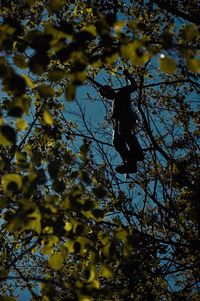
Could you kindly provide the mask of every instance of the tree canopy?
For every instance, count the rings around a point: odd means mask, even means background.
[[[0,195],[0,299],[7,301],[17,300],[16,292],[28,291],[30,300],[77,300],[81,301],[104,300],[130,300],[157,301],[200,300],[200,220],[199,185],[200,181],[199,166],[199,104],[200,84],[199,80],[200,64],[199,1],[169,1],[149,0],[145,1],[73,0],[1,0],[0,5],[0,165],[1,178]],[[145,155],[145,161],[138,163],[138,171],[125,177],[116,173],[115,168],[120,159],[112,145],[111,100],[106,99],[95,85],[95,81],[114,89],[136,83],[138,87],[132,95],[132,105],[138,117],[136,133]]]

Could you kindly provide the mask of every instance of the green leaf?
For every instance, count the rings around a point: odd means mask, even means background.
[[[160,70],[165,73],[171,74],[176,72],[176,63],[172,58],[168,57],[163,57],[165,58],[160,58]]]
[[[64,260],[60,253],[55,253],[51,255],[48,260],[49,264],[53,270],[57,271],[61,269],[63,265]]]

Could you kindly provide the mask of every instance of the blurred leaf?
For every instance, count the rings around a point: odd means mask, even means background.
[[[199,35],[199,33],[196,25],[194,24],[189,24],[187,25],[186,25],[182,28],[180,32],[184,40],[188,41],[188,42],[192,41],[195,37]]]
[[[25,56],[20,54],[21,55],[17,54],[13,57],[13,60],[17,67],[21,68],[22,69],[26,68],[27,67],[26,58]]]
[[[113,274],[111,270],[109,269],[111,268],[106,267],[108,266],[102,265],[101,268],[102,276],[106,278],[109,278],[113,276]]]
[[[1,125],[0,128],[0,144],[3,145],[9,146],[17,144],[16,143],[16,135],[15,131],[11,126],[5,125]]]
[[[53,270],[57,271],[61,269],[63,265],[64,260],[61,254],[57,252],[53,254],[49,257],[48,261],[49,263],[49,264]]]
[[[13,100],[9,103],[8,108],[9,112],[9,116],[16,117],[21,117],[24,113],[28,114],[31,104],[31,98],[29,96],[25,95],[22,97],[17,97],[13,98]]]
[[[85,272],[85,277],[87,282],[91,282],[95,279],[96,275],[96,270],[94,265],[92,265],[88,267]]]
[[[65,74],[65,73],[64,71],[56,70],[54,71],[49,71],[48,73],[48,77],[50,81],[55,82],[59,81],[64,78]]]
[[[31,79],[28,75],[24,74],[23,77],[25,79],[27,87],[31,88],[32,89],[36,86],[34,85],[32,80]]]
[[[16,122],[16,126],[17,130],[22,131],[26,129],[27,127],[27,121],[23,119],[17,119]]]
[[[35,231],[39,234],[41,233],[41,214],[38,208],[36,208],[32,213],[28,214],[27,214],[24,226],[24,229],[30,230],[34,230]]]
[[[2,184],[2,188],[4,192],[9,194],[15,192],[19,191],[22,187],[22,179],[21,175],[13,173],[11,174],[7,174],[2,176],[1,182]]]
[[[143,65],[148,61],[151,56],[149,52],[146,50],[141,42],[137,40],[134,41],[126,45],[122,45],[121,48],[121,54],[123,58],[128,59],[132,62],[132,64],[137,66],[139,65]]]
[[[0,295],[0,300],[3,301],[16,301],[18,300],[14,297],[10,296],[4,296]]]
[[[75,97],[76,91],[76,86],[72,84],[71,84],[67,86],[66,85],[65,92],[65,96],[67,101],[73,101]]]
[[[81,30],[89,32],[93,37],[96,37],[97,33],[96,27],[93,25],[88,25],[81,28],[83,29]]]
[[[38,92],[41,97],[42,98],[46,99],[54,96],[54,89],[51,87],[47,85],[44,84],[37,87]]]
[[[44,242],[44,244],[42,248],[42,254],[46,254],[48,255],[52,253],[54,249],[54,248],[58,242],[59,240],[59,238],[55,235],[51,235],[49,236],[48,236]]]
[[[195,73],[199,73],[200,71],[200,60],[198,59],[192,58],[188,58],[187,61],[187,66],[188,70]]]
[[[176,63],[172,58],[168,57],[163,57],[165,58],[160,58],[160,70],[165,73],[171,74],[176,72]]]
[[[48,110],[44,110],[43,113],[43,118],[46,124],[51,125],[53,124],[53,119],[52,115]]]

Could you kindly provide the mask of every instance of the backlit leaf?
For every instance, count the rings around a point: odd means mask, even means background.
[[[27,121],[23,119],[17,119],[16,122],[16,128],[20,131],[22,131],[26,129],[27,127]]]
[[[44,110],[43,113],[43,118],[46,124],[51,125],[53,124],[53,119],[52,115],[48,110]]]
[[[63,265],[64,260],[60,253],[55,253],[51,255],[48,260],[49,264],[53,270],[57,271],[61,269]]]
[[[113,275],[112,271],[106,266],[105,265],[101,266],[101,270],[102,274],[105,278],[109,278],[113,276]]]
[[[165,73],[172,74],[170,73],[175,73],[176,71],[176,63],[172,58],[168,57],[163,57],[165,58],[160,58],[160,70]]]
[[[22,188],[22,179],[21,175],[14,173],[10,174],[3,175],[1,181],[3,190],[5,193],[16,192]]]

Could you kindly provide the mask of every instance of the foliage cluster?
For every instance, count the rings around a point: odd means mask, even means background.
[[[198,101],[200,90],[199,76],[200,68],[199,51],[200,45],[199,22],[199,1],[157,1],[61,0],[2,0],[0,8],[0,85],[2,89],[0,107],[0,168],[1,176],[0,199],[1,223],[0,246],[0,282],[1,300],[15,300],[13,288],[28,289],[32,300],[77,300],[81,301],[98,300],[141,300],[145,301],[184,300],[200,301],[200,262],[199,251],[200,247],[199,158],[199,114]],[[129,79],[135,79],[138,87],[133,96],[133,105],[138,114],[137,136],[145,152],[145,161],[139,164],[137,173],[125,178],[114,173],[118,160],[111,144],[110,102],[105,100],[91,83],[91,77],[115,88],[129,84]],[[105,115],[98,125],[89,122],[87,109],[90,104],[100,105]]]

